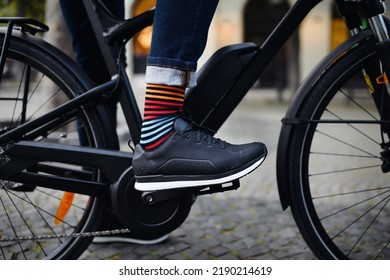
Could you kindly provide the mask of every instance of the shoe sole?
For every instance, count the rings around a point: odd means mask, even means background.
[[[155,239],[147,240],[133,238],[117,236],[95,236],[92,242],[97,244],[114,243],[127,243],[132,244],[147,245],[151,245],[158,244],[168,239],[169,235],[164,235],[160,237]]]
[[[266,157],[266,153],[264,156],[245,169],[233,174],[219,178],[216,178],[207,180],[185,180],[175,181],[153,182],[135,182],[135,189],[139,191],[157,191],[175,189],[182,188],[199,187],[211,185],[215,185],[227,183],[243,177],[247,175],[253,171],[260,166]]]

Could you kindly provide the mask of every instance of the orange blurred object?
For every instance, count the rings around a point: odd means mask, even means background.
[[[61,224],[68,212],[72,204],[75,194],[70,192],[65,192],[58,207],[56,215],[54,222],[57,225]]]

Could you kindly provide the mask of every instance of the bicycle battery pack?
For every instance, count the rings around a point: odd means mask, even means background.
[[[224,47],[215,52],[199,71],[197,79],[197,86],[190,89],[187,93],[185,101],[185,107],[189,109],[195,122],[199,124],[204,125],[215,133],[220,127],[211,127],[205,125],[210,117],[212,112],[222,104],[228,110],[233,111],[246,93],[239,97],[229,98],[229,89],[242,72],[245,67],[251,60],[258,50],[258,46],[253,43],[243,43]],[[229,100],[229,106],[226,106],[226,100]]]

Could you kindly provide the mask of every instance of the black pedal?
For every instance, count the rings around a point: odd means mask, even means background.
[[[202,188],[203,189],[198,189],[198,192],[195,194],[199,196],[201,195],[205,195],[209,194],[220,193],[233,190],[237,190],[240,186],[240,183],[238,179],[237,179],[231,182],[230,181],[231,185],[226,186],[222,184],[214,185],[207,186]]]
[[[149,192],[144,192],[142,195],[143,202],[147,205],[153,205],[165,201],[177,198],[178,197],[189,194],[193,194],[194,196],[198,196],[224,192],[233,190],[237,190],[241,185],[238,179],[231,182],[227,186],[222,184],[206,186],[187,188],[179,188],[170,190],[166,190]]]

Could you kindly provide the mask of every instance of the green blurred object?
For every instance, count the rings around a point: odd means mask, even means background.
[[[0,16],[5,17],[15,16],[22,17],[33,17],[41,21],[44,21],[45,10],[45,6],[46,0],[37,0],[33,1],[23,0],[4,0],[0,2]]]

